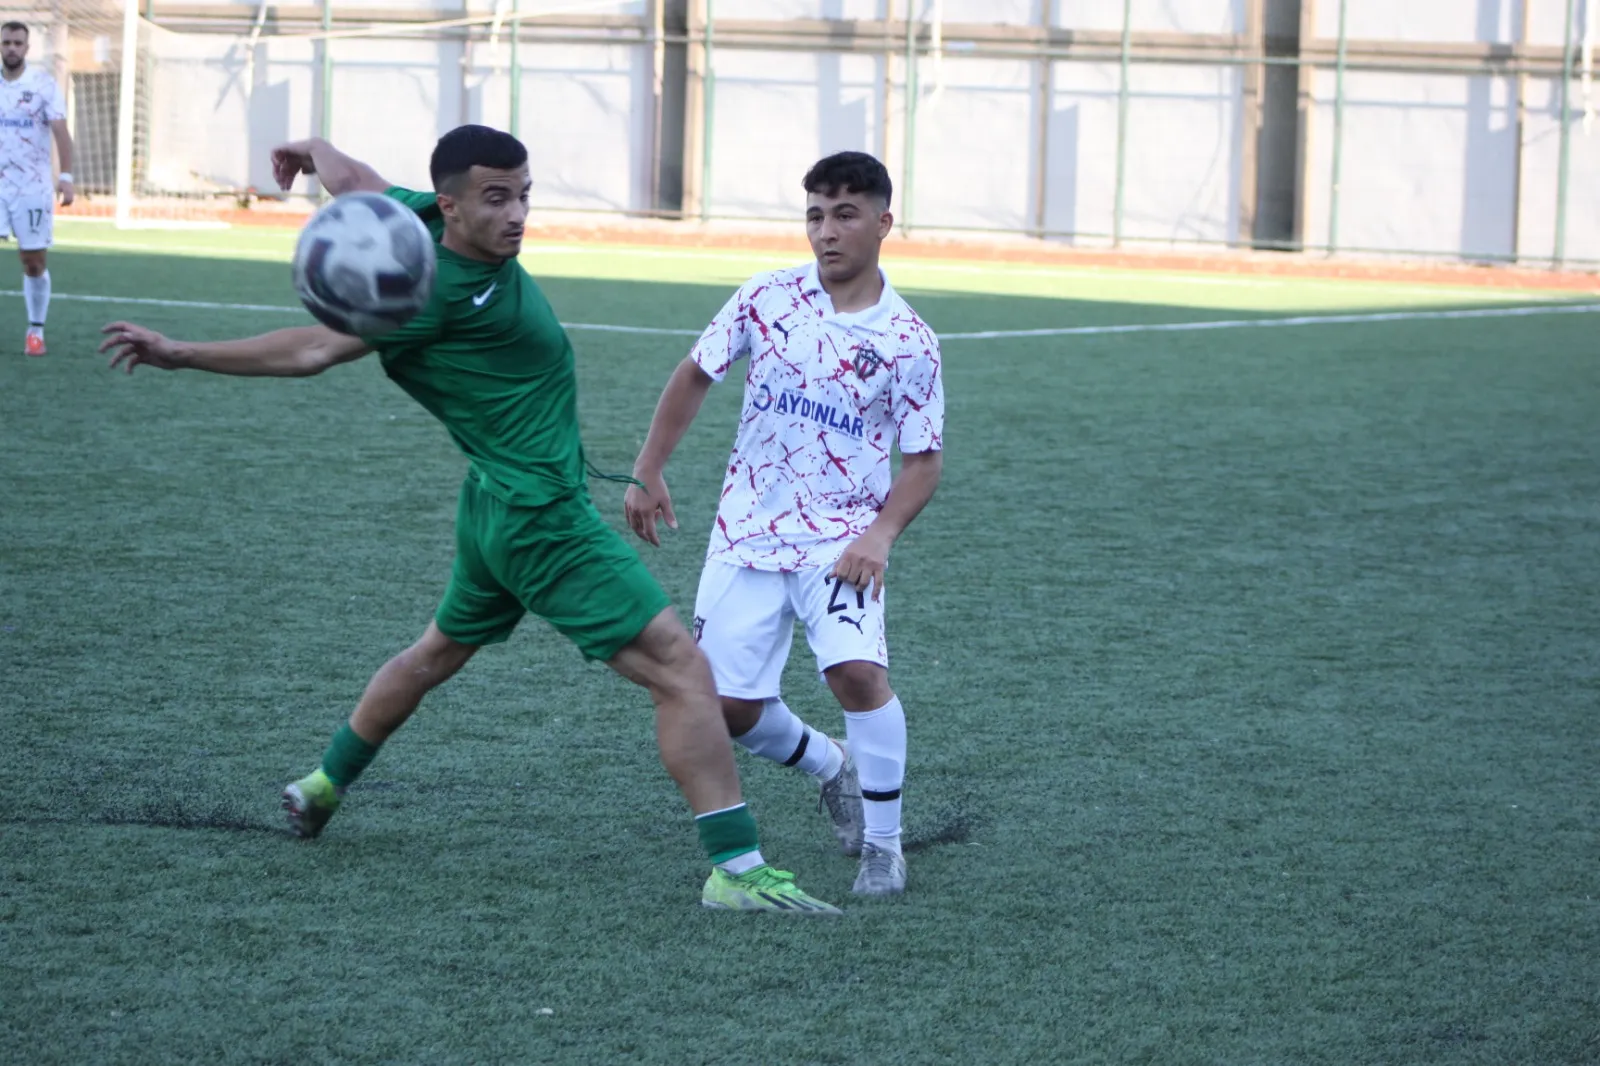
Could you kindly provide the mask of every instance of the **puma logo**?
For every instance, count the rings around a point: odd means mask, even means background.
[[[842,614],[837,619],[842,623],[847,623],[853,626],[864,636],[863,623],[864,619],[852,619]]]
[[[486,290],[483,293],[472,296],[472,301],[475,307],[482,307],[491,297],[497,288],[499,282],[495,282]]]

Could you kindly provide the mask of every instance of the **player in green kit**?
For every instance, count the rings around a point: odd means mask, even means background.
[[[429,306],[399,330],[370,340],[347,336],[316,324],[223,343],[175,341],[130,322],[114,322],[104,329],[113,367],[187,368],[240,376],[310,376],[376,350],[388,376],[441,422],[470,461],[458,504],[455,563],[444,599],[421,639],[377,670],[348,721],[333,737],[317,770],[285,787],[284,804],[292,829],[305,838],[319,834],[359,775],[431,690],[458,672],[481,646],[505,640],[529,611],[549,621],[590,659],[598,659],[651,692],[661,758],[693,810],[712,869],[701,896],[706,907],[838,914],[763,861],[753,817],[745,806],[710,668],[660,588],[633,550],[601,518],[588,496],[578,422],[573,349],[543,294],[519,263],[530,184],[527,149],[508,133],[466,125],[442,137],[431,158],[432,195],[393,188],[372,170],[318,139],[285,145],[273,153],[275,175],[286,190],[299,174],[315,174],[328,192],[379,191],[419,213],[438,241],[437,283]]]

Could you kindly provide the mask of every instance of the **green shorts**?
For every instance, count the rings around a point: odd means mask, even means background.
[[[487,492],[470,472],[460,493],[456,526],[457,551],[450,584],[435,617],[439,630],[459,643],[478,646],[505,641],[527,612],[547,620],[589,659],[610,660],[671,603],[635,551],[604,521],[585,491],[540,507],[514,506]]]

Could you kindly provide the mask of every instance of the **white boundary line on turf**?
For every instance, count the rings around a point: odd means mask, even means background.
[[[87,294],[55,293],[51,299],[78,302],[176,308],[183,309],[291,313],[310,315],[301,306],[179,300],[144,297],[128,297]],[[689,337],[698,338],[703,332],[699,330],[584,323],[563,323],[564,328],[572,330]],[[21,290],[0,290],[0,296],[9,297],[22,296]]]
[[[1195,332],[1211,330],[1249,329],[1440,320],[1526,317],[1543,315],[1600,313],[1600,304],[1576,304],[1572,305],[1394,312],[1251,319],[1242,319],[1021,330],[940,333],[940,341],[1085,336],[1169,332]]]
[[[1571,290],[1440,284],[1395,285],[1375,278],[1300,276],[1273,278],[1239,274],[1172,271],[1140,266],[1114,267],[1067,263],[1051,266],[1003,261],[964,263],[918,258],[890,259],[887,266],[899,277],[901,272],[1020,277],[1040,277],[1067,280],[1153,280],[1161,284],[1247,288],[1325,288],[1382,287],[1386,293],[1434,296],[1438,297],[1501,294],[1505,301],[1563,300],[1574,297]],[[753,250],[745,252],[690,248],[646,248],[618,245],[615,251],[631,258],[686,259],[753,264],[773,263],[774,253]],[[532,241],[522,256],[596,254],[607,247],[561,243],[542,245]],[[989,295],[993,293],[940,289],[936,295]]]
[[[1600,303],[1470,309],[1405,311],[1351,314],[1090,326],[1039,329],[940,333],[940,341],[1115,335],[1143,333],[1166,333],[1421,321],[1506,318],[1552,315],[1600,313]],[[300,306],[176,300],[157,298],[58,293],[52,299],[79,302],[193,309],[306,314]],[[567,330],[698,338],[701,330],[586,323],[562,323]],[[0,290],[0,296],[13,297],[23,295],[19,290]]]
[[[1274,278],[1234,274],[1208,275],[1202,272],[1163,271],[1147,267],[1107,267],[1065,263],[1055,267],[1003,262],[962,263],[934,260],[906,259],[892,261],[895,272],[1047,278],[1112,280],[1147,279],[1166,284],[1206,287],[1269,288],[1297,287],[1319,289],[1381,286],[1386,293],[1442,297],[1476,296],[1507,301],[1559,301],[1574,298],[1574,292],[1553,289],[1437,284],[1396,285],[1369,278],[1290,277]],[[632,258],[737,263],[758,267],[774,260],[770,252],[684,248],[651,248],[622,245],[586,245],[561,242],[544,244],[534,241],[525,249],[522,258],[603,253],[608,250]],[[288,233],[286,247],[280,251],[230,250],[219,246],[162,244],[142,248],[130,243],[57,236],[55,246],[160,254],[224,255],[228,259],[287,263],[295,233]],[[937,295],[965,295],[965,290],[940,290]]]

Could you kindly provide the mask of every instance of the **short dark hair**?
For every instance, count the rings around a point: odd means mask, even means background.
[[[893,187],[887,168],[874,156],[863,152],[847,151],[828,156],[816,163],[806,174],[803,183],[804,191],[831,197],[837,196],[843,190],[853,194],[866,194],[880,197],[887,207],[891,202]]]
[[[474,165],[499,170],[510,170],[522,166],[529,159],[526,147],[511,134],[485,126],[468,124],[455,128],[439,139],[430,161],[430,174],[435,191],[445,191],[445,185],[466,174]]]
[[[28,26],[23,22],[12,20],[0,25],[0,33],[15,31],[19,31],[31,37],[31,33]]]

